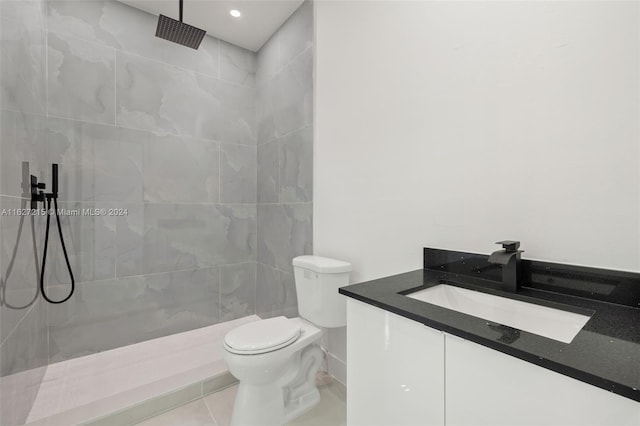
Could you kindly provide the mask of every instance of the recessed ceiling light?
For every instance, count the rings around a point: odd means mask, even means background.
[[[234,9],[229,12],[231,16],[235,18],[239,18],[241,16],[241,12],[238,10]]]

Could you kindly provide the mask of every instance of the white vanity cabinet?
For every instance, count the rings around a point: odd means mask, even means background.
[[[506,425],[566,426],[573,425],[640,426],[640,403],[475,343],[427,327],[420,323],[350,298],[347,303],[347,424],[351,426],[362,425],[406,426],[411,425],[493,426]]]
[[[419,323],[353,299],[347,299],[347,424],[368,426],[415,425],[444,425],[444,334],[426,327]]]
[[[640,403],[572,378],[466,340],[446,334],[446,360],[445,364],[446,390],[446,425],[465,426],[572,425],[591,425],[614,426],[619,425],[640,426]]]

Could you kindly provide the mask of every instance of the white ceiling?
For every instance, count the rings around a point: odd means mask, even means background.
[[[304,0],[184,0],[184,23],[206,30],[207,34],[256,52],[297,8]],[[121,2],[157,15],[161,14],[178,20],[179,0],[120,0]],[[241,18],[232,18],[229,13],[230,9],[238,9],[242,14]]]

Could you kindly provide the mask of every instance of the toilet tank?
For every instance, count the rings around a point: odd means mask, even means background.
[[[319,256],[300,256],[293,259],[293,263],[299,315],[309,321],[319,326],[332,328],[346,326],[346,309],[345,296],[338,294],[338,289],[349,284],[349,275],[352,268],[351,264],[347,262]]]

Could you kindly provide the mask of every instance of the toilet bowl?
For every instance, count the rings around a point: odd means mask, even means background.
[[[320,327],[337,327],[346,325],[346,311],[344,299],[338,293],[338,288],[347,284],[351,265],[346,262],[315,256],[300,256],[293,260],[295,279],[300,317],[295,318],[277,317],[258,321],[243,325],[227,333],[224,340],[224,358],[231,374],[240,381],[234,406],[231,424],[235,426],[278,426],[290,421],[307,411],[320,401],[320,396],[315,383],[315,376],[322,363],[323,352],[318,343],[322,334]]]

